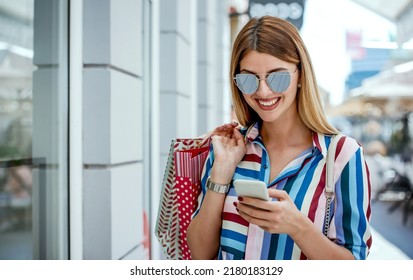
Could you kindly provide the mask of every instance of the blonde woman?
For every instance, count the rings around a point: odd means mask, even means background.
[[[240,131],[233,126],[227,125],[227,132],[212,136],[211,150],[203,171],[202,180],[202,192],[199,198],[199,204],[187,232],[188,242],[193,259],[366,259],[371,245],[371,236],[369,227],[370,211],[370,186],[368,169],[364,159],[362,148],[350,137],[343,137],[338,144],[335,163],[335,196],[331,204],[332,214],[327,236],[323,235],[326,201],[324,193],[325,183],[325,156],[332,136],[339,132],[327,122],[322,108],[316,81],[309,55],[297,29],[287,21],[273,17],[252,18],[238,34],[233,46],[230,73],[234,109],[239,122],[243,127]],[[236,179],[260,180],[267,184],[271,202],[249,197],[238,197],[231,182]]]

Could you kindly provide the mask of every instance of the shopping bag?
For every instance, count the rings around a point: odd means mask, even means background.
[[[201,172],[209,151],[210,140],[200,139],[177,139],[172,141],[163,180],[155,233],[165,255],[169,259],[191,259],[189,250],[186,239],[186,231],[190,222],[192,214],[197,208],[197,199],[201,189]]]

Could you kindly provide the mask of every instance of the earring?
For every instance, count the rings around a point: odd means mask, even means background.
[[[300,83],[296,86],[299,88],[301,88],[301,83]]]

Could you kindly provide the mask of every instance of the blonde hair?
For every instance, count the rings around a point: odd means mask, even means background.
[[[252,50],[274,56],[281,60],[291,63],[296,64],[300,72],[300,80],[301,86],[298,90],[297,94],[298,112],[304,124],[311,130],[315,132],[327,134],[337,134],[338,132],[327,120],[322,106],[319,92],[310,57],[297,29],[292,24],[285,20],[278,18],[269,16],[265,16],[260,18],[252,18],[242,29],[237,36],[234,42],[232,52],[230,70],[230,79],[233,80],[233,78],[240,70],[240,62],[247,53]],[[235,113],[241,125],[248,126],[260,120],[259,116],[255,112],[246,102],[234,82],[231,85],[233,102]]]

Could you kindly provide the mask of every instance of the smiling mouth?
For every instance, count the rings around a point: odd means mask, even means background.
[[[280,98],[274,98],[276,99],[268,100],[257,100],[259,104],[265,107],[269,107],[272,106],[277,103],[278,100],[280,100]]]

